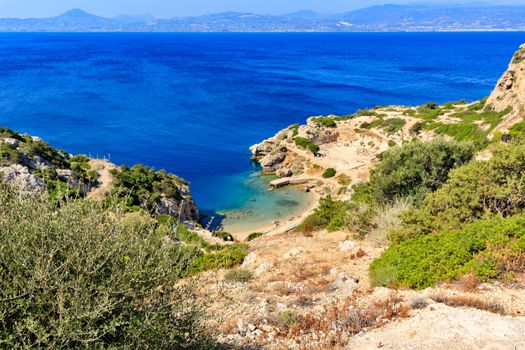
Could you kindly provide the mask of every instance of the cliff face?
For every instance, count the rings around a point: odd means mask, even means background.
[[[46,191],[50,193],[52,198],[58,199],[64,196],[77,196],[100,200],[105,200],[110,196],[129,208],[141,207],[155,214],[165,214],[178,218],[182,221],[197,221],[199,216],[197,207],[191,195],[188,183],[174,175],[163,171],[157,171],[142,165],[129,168],[124,166],[119,167],[107,161],[95,160],[82,155],[75,156],[54,148],[39,138],[26,134],[22,135],[6,128],[0,128],[0,181],[16,188],[21,191],[37,193]]]
[[[487,106],[491,106],[494,111],[501,112],[507,108],[512,106],[512,111],[508,114],[500,125],[495,129],[499,131],[506,132],[510,127],[518,122],[522,121],[525,114],[525,44],[523,44],[514,55],[507,70],[499,80],[495,88],[487,100]]]

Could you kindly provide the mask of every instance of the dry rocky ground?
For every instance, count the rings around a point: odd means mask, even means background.
[[[522,330],[525,325],[525,284],[479,284],[467,277],[459,282],[419,291],[383,288],[371,288],[368,277],[368,267],[371,261],[380,254],[383,248],[371,239],[357,241],[343,232],[320,232],[312,235],[293,233],[264,236],[252,242],[249,255],[241,268],[252,273],[252,278],[236,280],[209,275],[207,289],[214,301],[209,310],[213,314],[221,333],[221,342],[249,349],[436,349],[525,349],[525,337]]]

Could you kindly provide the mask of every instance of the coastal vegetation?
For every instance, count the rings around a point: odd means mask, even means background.
[[[318,152],[319,152],[320,148],[317,144],[314,143],[310,140],[306,138],[298,136],[297,135],[294,139],[296,145],[301,148],[311,151],[314,154]]]
[[[204,329],[204,315],[203,304],[197,301],[196,287],[191,283],[178,283],[190,268],[194,259],[192,250],[168,241],[149,216],[123,213],[118,207],[105,208],[99,201],[73,200],[65,202],[58,208],[51,205],[47,195],[23,195],[3,186],[0,190],[0,290],[0,347],[13,349],[22,348],[147,348],[198,349],[215,347]]]
[[[181,185],[188,185],[185,181],[172,174],[170,174],[162,170],[156,171],[152,168],[140,164],[129,167],[124,165],[112,172],[115,177],[114,188],[110,200],[117,199],[128,210],[136,210],[143,208],[149,211],[154,211],[163,195],[180,201],[184,198],[181,192]]]

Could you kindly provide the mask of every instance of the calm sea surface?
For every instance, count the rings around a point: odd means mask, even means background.
[[[443,102],[462,99],[475,100],[488,95],[516,49],[525,39],[524,33],[260,34],[0,34],[0,124],[43,137],[55,146],[72,152],[111,157],[118,164],[142,163],[176,173],[192,182],[192,191],[201,209],[235,211],[262,222],[272,215],[291,215],[301,207],[306,195],[293,191],[267,192],[264,182],[252,177],[256,170],[250,163],[248,147],[272,135],[280,129],[312,115],[353,113],[356,109],[389,104],[420,104],[430,101]]]

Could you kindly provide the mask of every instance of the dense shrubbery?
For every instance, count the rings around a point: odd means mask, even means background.
[[[185,182],[179,178],[162,170],[158,171],[146,166],[138,164],[130,168],[126,166],[121,166],[119,171],[114,172],[115,178],[113,194],[116,197],[122,199],[128,209],[143,208],[150,211],[154,210],[158,202],[162,195],[179,200],[183,199],[180,189],[181,184],[185,184]]]
[[[425,142],[417,141],[389,149],[381,155],[381,161],[372,171],[370,177],[370,188],[374,200],[379,203],[392,201],[400,197],[414,196],[418,199],[424,197],[427,193],[435,190],[447,180],[449,171],[471,160],[474,153],[472,146],[468,144],[438,139]]]
[[[5,189],[0,190],[0,348],[19,349],[35,348],[68,349],[74,348],[127,349],[145,348],[164,349],[198,349],[209,348],[203,329],[203,309],[197,304],[194,289],[187,284],[177,283],[192,263],[192,256],[179,245],[167,242],[164,235],[155,229],[154,221],[140,216],[107,211],[99,204],[87,200],[64,203],[57,209],[42,197],[26,197]]]
[[[309,150],[314,154],[320,151],[320,147],[308,139],[303,137],[297,136],[294,140],[296,145],[301,148]]]
[[[495,215],[510,216],[521,212],[525,207],[525,145],[498,149],[489,161],[475,161],[452,171],[449,180],[439,189],[427,197],[423,203],[421,209],[408,212],[403,217],[403,228],[395,232],[391,238],[395,241],[400,241],[438,231],[442,229],[456,229],[468,223]]]
[[[513,272],[522,272],[525,268],[525,216],[505,219],[500,217],[489,220],[484,220],[471,224],[460,231],[443,230],[435,234],[411,239],[388,248],[383,255],[372,263],[370,270],[373,285],[403,285],[415,288],[424,288],[441,281],[446,281],[459,278],[463,274],[474,272],[481,281],[504,277],[510,277]]]
[[[315,210],[313,214],[309,215],[297,229],[297,231],[308,232],[318,231],[326,228],[329,232],[344,229],[348,229],[357,234],[362,235],[366,234],[371,227],[370,221],[372,213],[370,206],[368,204],[356,201],[349,201],[345,202],[333,200],[329,197],[321,199],[319,205]]]
[[[318,208],[297,229],[306,232],[324,229],[331,231],[346,229],[362,237],[375,229],[374,218],[378,213],[388,211],[385,206],[394,205],[397,200],[405,198],[416,204],[420,203],[427,194],[439,188],[448,178],[448,174],[450,170],[467,162],[473,157],[473,147],[468,144],[438,139],[433,141],[423,142],[417,141],[392,148],[382,154],[381,161],[371,172],[370,183],[355,184],[352,188],[354,192],[351,200],[344,202],[334,200],[330,198],[322,199]]]

